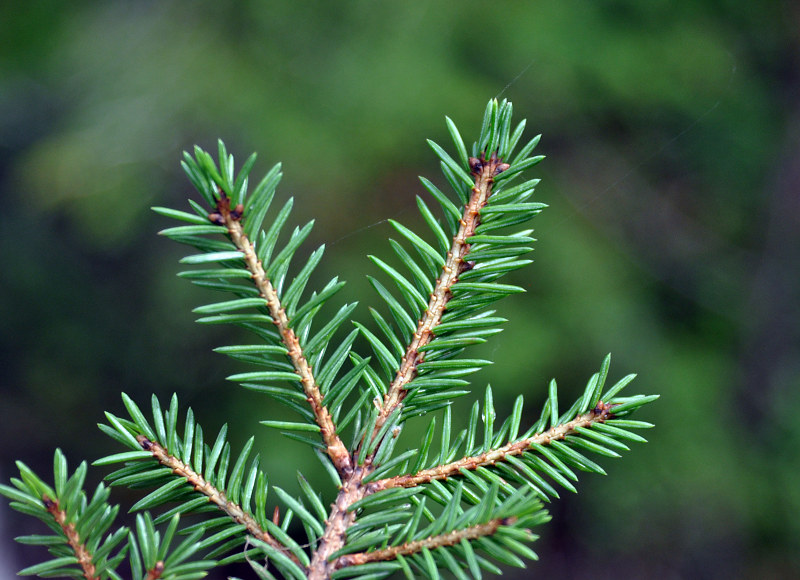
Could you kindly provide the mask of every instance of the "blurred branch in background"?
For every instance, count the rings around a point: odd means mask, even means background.
[[[590,484],[596,497],[628,496],[628,528],[618,528],[604,504],[566,503],[569,536],[583,535],[585,549],[541,562],[540,573],[576,578],[576,562],[621,555],[629,568],[597,572],[597,577],[754,578],[800,576],[800,525],[790,516],[800,510],[798,440],[790,426],[798,398],[798,136],[798,7],[787,0],[764,5],[733,0],[672,3],[544,1],[487,6],[470,0],[454,5],[438,0],[402,4],[214,1],[72,3],[32,0],[7,9],[0,21],[0,328],[2,471],[18,456],[34,468],[60,444],[70,460],[108,452],[107,443],[84,430],[118,402],[118,393],[178,392],[211,429],[218,414],[252,415],[252,400],[238,391],[224,411],[214,407],[231,366],[208,351],[224,339],[190,331],[193,321],[181,306],[203,299],[173,277],[174,249],[153,234],[164,225],[146,209],[153,204],[181,207],[189,193],[174,163],[194,141],[207,147],[222,136],[237,155],[257,149],[266,167],[281,158],[288,178],[285,188],[319,219],[310,245],[333,241],[327,275],[364,266],[363,248],[388,235],[381,221],[405,211],[408,189],[422,192],[415,175],[432,173],[421,144],[446,110],[462,126],[487,99],[503,90],[545,140],[548,163],[541,199],[552,206],[539,222],[538,269],[515,282],[535,295],[534,306],[519,304],[509,318],[529,321],[504,331],[491,378],[498,406],[512,404],[503,384],[543,397],[550,376],[577,385],[608,348],[622,368],[636,368],[663,397],[654,420],[663,426],[644,454],[614,468],[620,476]],[[518,358],[521,344],[533,364],[524,374],[502,375],[503,357]],[[265,466],[285,482],[294,479],[277,456]],[[364,280],[349,280],[351,290],[369,292]],[[557,548],[562,530],[544,539]],[[625,481],[634,485],[622,495],[615,486]],[[14,521],[3,529],[23,534]]]
[[[800,254],[800,141],[800,108],[796,108],[787,124],[787,132],[771,179],[766,188],[764,203],[764,230],[760,240],[760,255],[750,270],[752,276],[745,292],[747,302],[741,310],[743,333],[741,344],[743,378],[740,385],[740,396],[743,407],[747,409],[761,440],[766,440],[789,428],[791,413],[786,405],[799,396],[797,378],[800,374],[800,278],[797,267]],[[776,411],[782,420],[777,426],[774,421]]]

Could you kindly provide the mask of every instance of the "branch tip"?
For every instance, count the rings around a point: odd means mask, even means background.
[[[149,570],[146,576],[146,580],[156,580],[161,577],[165,569],[165,563],[162,561],[157,561],[151,570]]]
[[[598,421],[603,422],[614,417],[612,410],[616,405],[610,403],[606,403],[602,401],[599,401],[592,411]]]
[[[140,434],[135,437],[137,441],[144,450],[149,451],[153,451],[154,443],[145,436]]]
[[[222,226],[226,225],[229,219],[234,222],[240,221],[244,212],[244,207],[242,203],[238,204],[231,210],[231,200],[221,188],[217,187],[218,198],[216,202],[216,211],[208,214],[208,219],[214,224]]]

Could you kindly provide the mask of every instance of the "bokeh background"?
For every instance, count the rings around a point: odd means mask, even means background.
[[[106,409],[122,415],[121,390],[146,405],[151,392],[165,399],[175,391],[210,433],[228,421],[235,445],[254,432],[272,482],[293,490],[296,469],[318,478],[314,456],[256,423],[277,416],[273,403],[223,380],[242,367],[209,349],[238,339],[230,329],[198,327],[190,310],[212,297],[174,276],[185,249],[155,235],[169,221],[150,212],[152,204],[184,208],[192,190],[179,169],[180,154],[196,144],[213,149],[219,136],[241,160],[258,150],[257,175],[282,160],[285,176],[279,193],[296,196],[295,223],[317,219],[310,245],[329,245],[319,279],[339,274],[349,282],[345,291],[362,302],[356,316],[366,320],[366,305],[377,303],[364,279],[367,252],[388,255],[389,217],[417,225],[414,195],[422,192],[417,174],[443,183],[425,137],[449,146],[443,115],[453,118],[467,140],[476,138],[486,100],[497,95],[511,99],[530,136],[542,132],[539,199],[551,206],[536,219],[536,263],[513,278],[529,292],[499,304],[510,324],[484,351],[498,362],[475,379],[478,390],[491,381],[501,414],[523,392],[532,415],[543,402],[547,381],[556,376],[566,401],[578,393],[607,352],[613,352],[612,380],[637,371],[633,391],[663,395],[638,417],[658,424],[624,459],[605,462],[609,477],[585,476],[576,495],[553,505],[554,517],[535,546],[542,560],[509,578],[800,578],[800,436],[795,424],[800,398],[800,5],[793,1],[751,2],[733,0],[492,2],[425,0],[404,3],[234,0],[64,2],[28,0],[3,4],[0,26],[0,479],[15,475],[14,459],[50,474],[53,449],[61,446],[73,466],[119,449],[95,428]],[[0,502],[0,567],[7,578],[41,556],[37,549],[17,547],[9,538],[41,529],[7,508]],[[91,486],[104,476],[100,468],[90,473]],[[116,500],[131,505],[122,489]]]

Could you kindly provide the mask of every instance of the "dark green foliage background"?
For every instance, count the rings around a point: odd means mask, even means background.
[[[243,368],[209,349],[237,340],[226,329],[195,326],[190,310],[210,296],[175,277],[184,249],[154,235],[169,222],[149,212],[151,204],[185,209],[192,188],[179,170],[180,152],[196,143],[213,151],[220,136],[241,163],[253,149],[259,152],[256,177],[283,160],[285,178],[278,193],[297,197],[294,220],[317,219],[309,246],[329,244],[320,280],[339,274],[348,280],[347,298],[362,300],[356,316],[366,321],[366,305],[377,303],[363,276],[372,269],[364,254],[388,255],[389,217],[414,225],[418,173],[442,183],[425,137],[447,144],[444,114],[451,116],[467,140],[476,137],[485,101],[500,92],[514,102],[516,118],[528,117],[529,135],[544,132],[537,199],[551,206],[536,220],[536,263],[512,278],[530,291],[499,306],[511,323],[480,355],[498,361],[475,380],[492,383],[498,408],[508,411],[516,393],[524,392],[531,414],[544,400],[547,381],[554,375],[570,401],[610,350],[614,355],[611,380],[636,370],[639,391],[663,395],[638,418],[657,422],[648,444],[607,465],[609,478],[584,477],[578,495],[554,505],[555,519],[537,546],[536,576],[615,578],[786,578],[800,574],[799,438],[792,421],[800,400],[800,127],[799,10],[795,2],[472,2],[419,1],[414,3],[213,1],[61,2],[30,0],[5,9],[0,22],[0,430],[0,478],[7,480],[18,457],[45,474],[59,445],[73,464],[116,450],[94,427],[105,408],[121,413],[120,390],[145,405],[152,391],[165,400],[175,390],[211,433],[227,420],[239,444],[256,428],[265,468],[276,483],[291,489],[296,467],[313,477],[320,471],[305,449],[257,426],[257,420],[279,417],[269,401],[223,380]],[[9,539],[33,526],[1,504],[3,550],[16,550]],[[2,558],[6,577],[40,554],[27,550]]]

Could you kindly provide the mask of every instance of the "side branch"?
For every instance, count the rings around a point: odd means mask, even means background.
[[[502,525],[512,525],[516,520],[515,516],[508,518],[496,518],[484,523],[443,534],[405,543],[401,545],[368,552],[364,552],[342,556],[335,561],[335,567],[340,568],[396,559],[399,555],[406,556],[417,553],[426,548],[430,550],[442,547],[452,546],[458,544],[463,540],[473,540],[495,534]]]
[[[275,289],[267,277],[261,261],[257,257],[254,246],[245,234],[241,223],[242,207],[230,208],[230,199],[220,190],[220,198],[217,204],[217,213],[210,214],[209,219],[215,223],[226,226],[232,242],[243,253],[247,269],[251,272],[253,281],[259,292],[259,296],[265,300],[271,316],[287,349],[287,354],[299,377],[306,398],[311,407],[329,456],[340,473],[349,473],[352,469],[352,463],[349,452],[337,434],[331,415],[323,403],[323,397],[319,387],[316,383],[311,367],[304,355],[298,339],[294,331],[290,326],[288,318]]]
[[[578,416],[571,421],[553,427],[532,437],[520,440],[475,456],[465,457],[451,463],[420,471],[414,474],[401,475],[377,481],[372,484],[378,491],[393,488],[404,488],[415,487],[433,480],[440,480],[459,475],[462,469],[473,470],[483,466],[490,466],[503,461],[508,457],[522,454],[534,445],[547,445],[554,441],[563,440],[568,436],[576,433],[578,428],[591,427],[592,424],[604,422],[612,417],[612,405],[600,402],[592,411]]]
[[[402,360],[396,376],[388,390],[381,408],[374,432],[376,434],[386,420],[401,404],[407,392],[406,387],[416,377],[418,365],[423,362],[424,354],[419,350],[430,342],[434,336],[434,329],[439,323],[449,301],[452,296],[451,289],[456,282],[460,273],[467,267],[465,260],[470,248],[466,240],[474,234],[476,228],[480,223],[480,210],[485,206],[492,191],[492,186],[495,175],[507,169],[508,165],[501,162],[494,153],[489,159],[470,159],[475,182],[470,198],[460,221],[459,229],[447,254],[441,277],[437,280],[426,310],[418,322],[417,328]]]
[[[224,493],[206,480],[202,475],[196,472],[188,465],[178,458],[170,454],[166,448],[142,435],[137,435],[136,439],[144,450],[148,451],[163,465],[170,468],[174,474],[184,478],[198,492],[206,496],[210,502],[214,504],[238,524],[245,525],[247,533],[258,539],[283,552],[298,564],[299,562],[295,555],[288,551],[286,547],[266,531],[262,529],[253,517],[242,509],[239,505],[229,500]]]
[[[96,568],[92,561],[92,555],[86,548],[79,536],[74,523],[67,523],[67,515],[65,510],[61,509],[57,500],[50,499],[46,494],[42,498],[45,508],[62,529],[67,539],[67,541],[83,571],[83,576],[88,580],[95,580],[99,578],[96,574]]]

